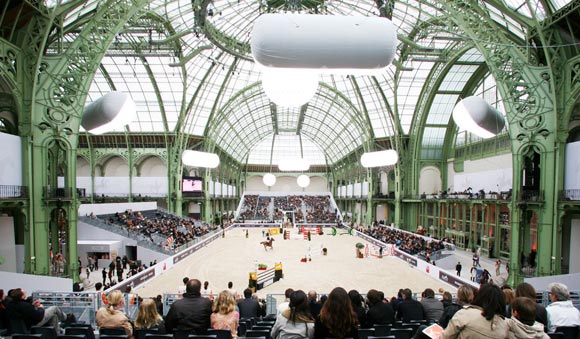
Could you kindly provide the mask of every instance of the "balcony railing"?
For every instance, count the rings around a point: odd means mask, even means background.
[[[566,201],[575,200],[580,201],[580,189],[572,189],[568,190],[564,190],[560,192],[559,196],[560,200],[568,200]]]
[[[24,186],[8,185],[0,185],[0,199],[26,199],[30,196],[29,195],[28,187]]]

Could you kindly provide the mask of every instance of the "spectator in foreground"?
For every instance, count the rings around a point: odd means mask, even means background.
[[[367,316],[366,313],[366,309],[364,305],[364,299],[357,290],[352,290],[348,292],[348,294],[350,299],[353,307],[354,312],[356,313],[358,321],[362,328],[367,322],[366,319]],[[369,328],[373,326],[371,324],[371,326]]]
[[[457,312],[450,321],[443,334],[441,339],[466,338],[489,338],[502,339],[507,338],[509,329],[506,321],[504,318],[505,312],[504,295],[498,286],[486,284],[481,287],[472,304],[465,307]]]
[[[396,319],[407,323],[413,320],[425,320],[425,316],[424,311],[422,304],[418,301],[413,299],[411,290],[407,288],[402,291],[403,301],[398,304],[398,309]]]
[[[546,332],[548,331],[548,317],[547,312],[545,307],[539,303],[536,302],[536,292],[533,286],[528,283],[523,282],[518,285],[515,290],[515,297],[525,297],[531,299],[534,303],[536,308],[536,312],[535,321],[539,322],[539,323],[543,324]]]
[[[460,310],[465,306],[469,304],[473,301],[474,297],[473,289],[467,285],[462,285],[457,291],[457,303],[453,303],[444,309],[444,312],[440,319],[438,323],[445,329],[448,325],[449,321],[452,319],[456,312]]]
[[[535,302],[529,298],[523,297],[516,297],[511,305],[512,316],[511,319],[506,319],[509,327],[509,339],[549,339],[549,336],[544,331],[544,326],[535,320],[536,312]]]
[[[314,290],[310,290],[308,293],[309,305],[311,314],[313,318],[316,318],[319,314],[322,307],[321,303],[317,301],[317,292]]]
[[[371,289],[367,293],[368,304],[369,308],[366,314],[366,324],[363,324],[365,328],[372,328],[376,324],[385,325],[394,323],[395,319],[395,314],[393,309],[390,303],[384,303],[377,290]]]
[[[165,325],[167,333],[171,333],[175,329],[186,330],[198,334],[205,334],[210,326],[210,316],[212,312],[212,302],[207,298],[202,297],[200,292],[201,288],[201,282],[197,279],[190,279],[187,284],[186,288],[186,292],[183,297],[172,304],[168,313],[165,319]]]
[[[165,333],[165,327],[163,319],[157,311],[157,307],[155,299],[145,299],[140,303],[139,307],[139,311],[136,319],[135,320],[135,329],[157,329],[160,334]]]
[[[115,290],[107,295],[107,301],[108,305],[99,309],[96,315],[96,323],[99,328],[123,328],[126,334],[132,338],[133,328],[128,318],[121,310],[125,304],[122,292]]]
[[[296,290],[290,297],[289,308],[287,309],[277,316],[276,321],[271,331],[271,338],[276,339],[303,339],[307,338],[312,339],[314,336],[314,319],[311,314],[308,299],[305,293],[301,290]]]
[[[422,294],[423,298],[422,298],[421,302],[427,322],[434,322],[438,321],[441,317],[444,311],[444,307],[443,303],[435,298],[435,293],[433,289],[427,287]]]
[[[26,297],[25,291],[21,288],[17,288],[10,291],[8,295],[11,300],[6,305],[6,314],[10,320],[22,321],[28,331],[33,326],[43,326],[47,324],[54,328],[57,334],[60,331],[59,321],[65,321],[66,316],[58,306],[52,306],[45,309],[39,300],[33,301]],[[16,329],[12,329],[13,333]]]
[[[358,339],[358,321],[350,300],[346,291],[342,287],[337,287],[332,290],[327,299],[324,303],[319,316],[316,320],[315,325],[315,339],[323,339],[332,337],[340,339],[349,338]]]
[[[235,309],[236,304],[233,295],[227,290],[220,292],[212,307],[213,312],[210,317],[212,329],[226,330],[230,330],[233,339],[237,339],[237,331],[240,315]]]
[[[575,327],[580,326],[580,311],[574,306],[569,298],[570,296],[569,291],[566,285],[559,283],[553,283],[549,285],[549,297],[551,302],[546,309],[548,314],[549,324],[549,332],[554,333],[557,327]]]
[[[243,293],[244,295],[244,299],[240,300],[238,304],[239,313],[241,318],[253,318],[258,317],[260,308],[259,302],[252,298],[252,289],[246,288]]]

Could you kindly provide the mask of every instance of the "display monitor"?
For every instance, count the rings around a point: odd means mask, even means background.
[[[203,181],[201,177],[188,177],[184,176],[182,180],[182,192],[188,192],[199,193],[203,191]]]

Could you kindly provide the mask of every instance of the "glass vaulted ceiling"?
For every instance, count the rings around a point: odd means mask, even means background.
[[[484,61],[481,56],[460,33],[438,25],[438,18],[446,15],[444,2],[424,0],[385,1],[357,0],[158,0],[149,2],[115,39],[105,57],[90,89],[88,101],[92,101],[112,90],[128,92],[137,104],[139,118],[128,126],[128,132],[174,134],[183,133],[204,137],[242,163],[268,164],[287,154],[312,153],[309,157],[313,164],[332,164],[369,141],[421,131],[424,158],[435,158],[440,156],[450,112],[464,86]],[[400,39],[395,63],[377,77],[321,75],[318,93],[306,106],[292,109],[278,107],[269,101],[260,86],[260,74],[250,57],[249,40],[253,22],[259,15],[268,11],[277,12],[293,11],[334,15],[389,16],[397,28]],[[547,10],[542,6],[548,6],[553,10],[560,8],[568,1],[555,0],[551,2],[507,0],[479,2],[489,16],[517,38],[523,38],[527,29],[527,20],[545,18]],[[64,40],[72,41],[79,29],[86,23],[101,1],[85,1],[68,13],[65,19]],[[430,100],[421,99],[428,92]]]

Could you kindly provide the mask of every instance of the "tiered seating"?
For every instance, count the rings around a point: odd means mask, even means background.
[[[245,195],[243,200],[243,204],[242,209],[239,215],[240,219],[251,219],[255,218],[258,201],[258,195]]]
[[[425,257],[429,254],[446,248],[445,241],[434,239],[428,240],[423,236],[416,235],[380,225],[369,229],[363,229],[362,232],[370,236],[388,244],[395,244],[399,249],[412,255],[420,255]]]
[[[149,211],[127,211],[123,213],[119,213],[96,216],[109,224],[118,225],[128,232],[132,232],[139,235],[142,235],[144,240],[148,240],[160,247],[167,247],[174,248],[183,245],[218,228],[197,220],[175,216],[159,210],[153,210]]]

